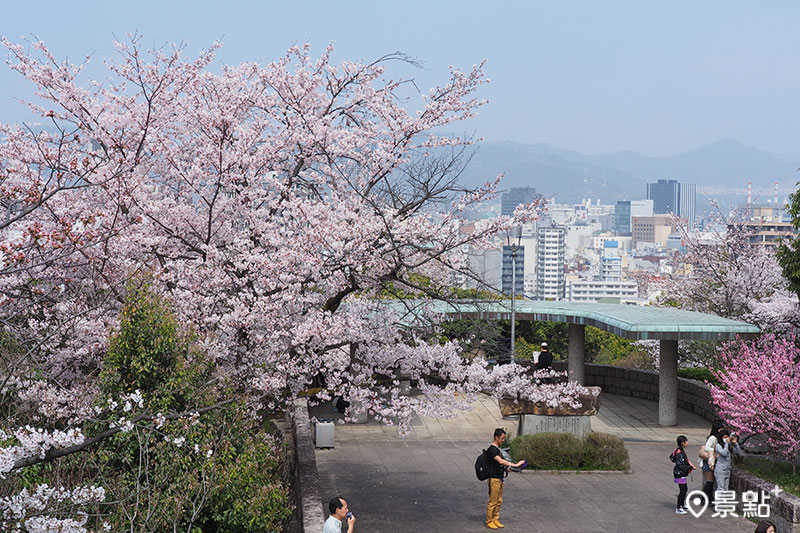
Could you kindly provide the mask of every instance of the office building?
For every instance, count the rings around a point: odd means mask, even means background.
[[[689,228],[694,228],[696,195],[696,184],[690,183],[681,183],[679,190],[679,209],[677,214],[682,218],[686,220]]]
[[[520,296],[524,295],[525,271],[525,250],[524,245],[515,243],[514,245],[504,245],[502,251],[502,274],[501,279],[502,285],[501,289],[504,294],[511,295],[512,279],[515,285],[515,293]],[[512,216],[519,205],[526,205],[534,202],[542,196],[532,187],[513,187],[501,196],[501,214],[505,216]],[[515,271],[512,275],[512,262]],[[518,248],[514,255],[514,247]],[[521,228],[516,229],[521,232]],[[515,255],[515,260],[511,257]]]
[[[517,296],[522,297],[525,291],[525,247],[515,243],[511,245],[504,245],[502,249],[502,292],[507,295],[511,295],[512,291],[512,283],[515,288],[514,291]]]
[[[696,185],[691,183],[680,183],[676,180],[659,180],[655,183],[647,183],[647,198],[653,200],[653,214],[672,214],[680,217],[688,221],[689,227],[693,227],[695,214]]]
[[[525,187],[523,188],[511,187],[508,192],[502,194],[501,199],[501,214],[505,216],[512,216],[516,208],[520,205],[526,205],[532,203],[543,195],[537,192],[535,188],[531,187]]]
[[[668,237],[676,230],[672,215],[655,215],[650,217],[634,217],[632,224],[632,249],[638,249],[643,245],[648,244],[660,247],[666,247]]]
[[[651,216],[654,214],[653,201],[651,198],[646,200],[624,200],[616,202],[614,217],[614,231],[619,235],[630,236],[632,231],[631,226],[631,221],[633,217],[638,217]]]

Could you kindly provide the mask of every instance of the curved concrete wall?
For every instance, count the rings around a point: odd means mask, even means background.
[[[604,392],[639,398],[659,402],[659,374],[655,372],[605,365],[591,364],[587,363],[585,367],[585,386],[600,386]],[[715,410],[711,401],[710,389],[705,383],[695,380],[678,377],[678,407],[693,412],[711,421],[715,418]],[[563,361],[554,361],[553,368],[560,371],[567,371],[567,364]]]

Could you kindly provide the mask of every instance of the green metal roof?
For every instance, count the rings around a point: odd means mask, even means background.
[[[514,303],[516,320],[537,320],[590,325],[632,340],[701,340],[722,341],[734,339],[737,335],[748,337],[759,333],[759,327],[748,323],[703,313],[672,308],[602,303],[582,303],[518,300]],[[511,301],[506,300],[459,301],[453,302],[413,300],[394,300],[387,303],[403,316],[403,322],[413,321],[413,315],[423,311],[447,314],[450,318],[511,319]]]

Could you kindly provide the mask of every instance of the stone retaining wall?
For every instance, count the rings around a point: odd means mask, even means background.
[[[658,372],[647,371],[606,365],[585,364],[585,386],[600,386],[603,392],[634,397],[657,402],[659,393]],[[705,383],[695,380],[678,377],[678,407],[692,412],[712,421],[715,417],[715,410],[712,403],[709,387]],[[567,363],[563,361],[557,361],[553,363],[554,370],[567,371]]]
[[[308,412],[307,399],[296,399],[292,407],[292,421],[297,465],[295,486],[296,504],[299,512],[302,530],[309,533],[322,531],[325,519],[322,504],[319,475],[316,465],[314,445],[312,439],[312,432],[311,423]]]
[[[734,466],[731,473],[730,488],[740,494],[747,491],[754,491],[760,495],[764,493],[769,494],[771,511],[769,519],[776,525],[777,533],[800,533],[800,498],[787,493],[774,494],[769,492],[773,490],[774,485]]]

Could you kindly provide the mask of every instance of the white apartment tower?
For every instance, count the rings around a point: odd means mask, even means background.
[[[621,281],[622,277],[622,258],[620,257],[618,243],[617,241],[605,241],[603,248],[603,253],[601,259],[601,264],[600,279],[604,281]]]
[[[546,226],[538,228],[537,237],[537,300],[563,300],[565,293],[565,277],[564,273],[565,259],[565,229],[560,226]]]

